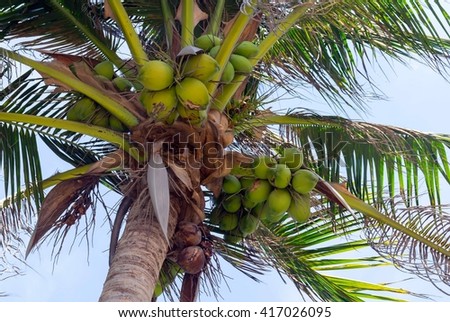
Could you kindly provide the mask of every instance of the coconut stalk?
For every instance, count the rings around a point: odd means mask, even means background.
[[[181,6],[181,47],[183,48],[188,46],[192,46],[194,42],[194,30],[195,26],[193,12],[194,14],[194,2],[197,0],[182,0],[180,4]]]
[[[250,21],[253,15],[257,1],[252,0],[247,2],[239,13],[231,28],[228,33],[225,37],[221,46],[215,58],[220,68],[218,71],[207,85],[208,91],[212,96],[215,93],[220,83],[220,79],[232,53],[244,30],[247,25]]]
[[[215,5],[214,11],[209,21],[206,33],[218,36],[222,22],[222,18],[225,5],[225,0],[218,0]]]
[[[164,24],[166,40],[168,51],[169,52],[173,51],[172,50],[173,42],[174,31],[173,33],[173,27],[175,24],[174,16],[173,15],[171,9],[167,0],[161,0],[161,8],[164,20]]]
[[[100,40],[83,24],[72,15],[70,11],[66,8],[58,1],[52,0],[51,3],[53,7],[54,7],[63,15],[74,24],[76,28],[77,28],[91,41],[107,58],[109,60],[118,68],[122,67],[124,63],[122,59],[118,56],[116,52],[112,50],[108,47]]]
[[[110,1],[107,1],[113,13],[114,18],[119,25],[122,31],[128,46],[133,58],[138,66],[142,66],[147,60],[148,62],[148,57],[144,50],[139,38],[125,9],[121,1],[114,0]]]
[[[125,125],[129,128],[131,128],[139,124],[138,118],[125,108],[121,104],[95,88],[86,84],[77,78],[64,72],[51,67],[47,64],[41,63],[16,53],[0,47],[0,56],[4,56],[26,65],[34,69],[43,74],[45,74],[55,79],[70,88],[90,98],[99,104],[120,120]]]
[[[272,47],[289,29],[293,27],[296,22],[306,15],[308,11],[315,4],[311,2],[307,2],[294,8],[292,12],[273,30],[268,34],[266,38],[260,43],[258,52],[256,56],[249,59],[253,67],[263,58]],[[220,92],[216,92],[213,100],[211,100],[211,107],[223,112],[223,110],[239,88],[244,80],[249,76],[245,75],[237,75],[231,84],[224,85]],[[219,83],[214,81],[210,88],[210,94],[214,93]],[[219,60],[220,50],[217,55],[216,59],[219,63],[222,69],[218,74],[221,75],[223,71],[224,65]],[[225,62],[229,60],[229,55]]]

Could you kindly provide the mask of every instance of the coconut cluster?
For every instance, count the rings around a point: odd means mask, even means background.
[[[76,121],[112,129],[120,132],[124,132],[128,131],[127,127],[118,119],[97,103],[88,97],[83,96],[71,106],[66,115],[66,118],[71,121]],[[133,84],[124,77],[116,76],[114,72],[114,65],[108,60],[97,63],[93,68],[93,72],[96,80],[106,86],[113,88],[119,92],[128,92],[132,90]],[[72,70],[76,74],[76,69]]]
[[[177,226],[174,236],[174,243],[172,249],[176,255],[176,262],[185,273],[192,274],[198,274],[203,270],[210,258],[209,243],[207,242],[208,238],[206,228],[200,225],[187,221],[180,221]]]
[[[149,60],[140,67],[138,75],[128,79],[115,74],[113,64],[108,60],[97,63],[92,70],[98,82],[110,86],[120,93],[131,91],[137,95],[142,106],[149,118],[157,121],[172,124],[177,120],[183,120],[195,126],[201,126],[207,117],[207,111],[211,98],[207,86],[220,71],[220,67],[215,58],[220,49],[222,39],[216,36],[208,34],[195,39],[194,46],[201,50],[194,54],[184,55],[177,61]],[[97,125],[119,131],[129,131],[116,117],[87,97],[83,97],[67,112],[67,119]],[[254,57],[258,51],[258,47],[250,41],[242,41],[235,48],[220,77],[219,84],[227,84],[233,81],[236,75],[251,73],[253,67],[248,58]]]
[[[286,213],[297,222],[304,222],[308,220],[311,214],[310,194],[320,178],[313,171],[302,168],[303,162],[303,156],[302,151],[296,148],[286,148],[278,159],[265,156],[258,157],[254,160],[251,175],[237,176],[231,174],[224,177],[221,194],[216,206],[213,210],[209,219],[211,223],[217,225],[224,233],[224,238],[233,242],[238,242],[255,231],[261,222],[269,224],[279,222]]]
[[[140,95],[140,100],[150,118],[170,124],[179,119],[183,119],[194,125],[201,125],[207,116],[207,108],[211,100],[207,85],[221,69],[215,58],[223,40],[216,36],[207,34],[199,37],[194,41],[194,46],[202,50],[195,54],[183,56],[176,65],[158,60],[153,60],[146,63],[141,67],[138,78],[144,89]],[[256,55],[258,47],[249,41],[242,41],[235,49],[224,69],[219,82],[225,84],[232,82],[236,74],[252,72],[252,65],[248,59]]]
[[[154,292],[154,297],[158,297],[168,286],[172,284],[177,276],[182,273],[191,274],[197,274],[203,271],[210,260],[212,255],[212,245],[210,241],[208,230],[201,224],[198,225],[187,220],[183,220],[178,223],[174,234],[172,246],[168,257],[165,261],[161,270]]]

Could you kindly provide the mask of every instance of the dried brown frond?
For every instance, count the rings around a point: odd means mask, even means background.
[[[77,222],[81,217],[85,215],[87,210],[92,204],[92,200],[89,195],[98,183],[100,178],[96,176],[84,176],[64,181],[56,185],[47,195],[42,205],[34,231],[30,239],[26,252],[26,257],[30,252],[40,241],[45,234],[53,228],[60,228],[66,226],[71,226]]]

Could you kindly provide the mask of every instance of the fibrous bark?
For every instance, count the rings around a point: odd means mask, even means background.
[[[99,300],[104,301],[136,302],[147,301],[151,301],[154,289],[163,263],[166,257],[169,246],[163,233],[156,219],[153,215],[153,208],[138,201],[136,201],[133,205],[128,216],[124,232],[119,242],[113,259]],[[177,215],[180,208],[176,205],[171,205],[168,232],[168,236],[172,236],[174,232],[177,220]],[[150,202],[150,198],[146,199]]]

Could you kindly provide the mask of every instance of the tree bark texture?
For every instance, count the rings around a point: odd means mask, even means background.
[[[149,198],[148,199],[149,205],[136,202],[131,207],[123,234],[119,242],[104,284],[102,293],[98,301],[107,302],[136,302],[151,301],[154,289],[158,279],[159,273],[168,251],[169,247],[157,220],[154,216],[154,211]],[[168,237],[173,236],[179,211],[179,205],[171,205],[168,232]]]

